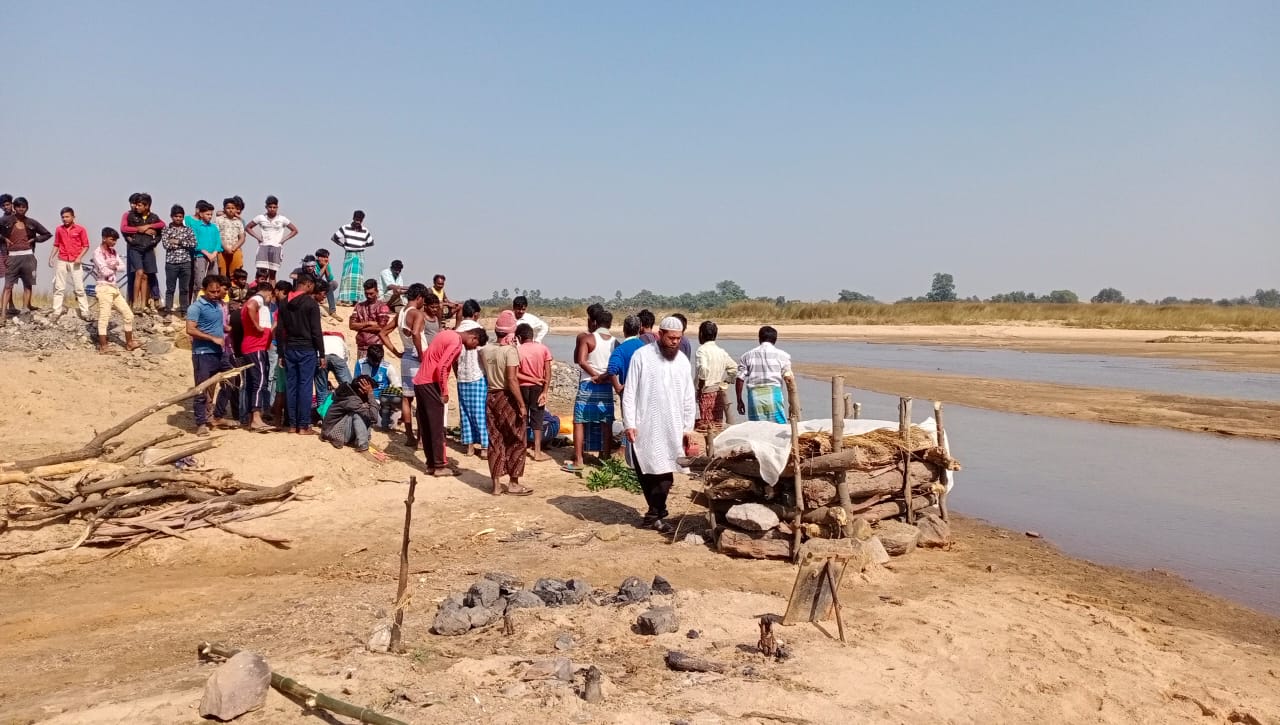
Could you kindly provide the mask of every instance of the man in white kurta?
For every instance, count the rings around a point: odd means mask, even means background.
[[[642,524],[666,534],[672,528],[665,520],[668,514],[666,501],[674,480],[674,472],[680,469],[677,459],[683,455],[686,436],[694,429],[696,406],[691,367],[688,357],[679,352],[684,327],[676,317],[662,320],[657,341],[637,350],[629,363],[622,399],[622,413],[625,435],[630,444],[633,462],[648,508]]]

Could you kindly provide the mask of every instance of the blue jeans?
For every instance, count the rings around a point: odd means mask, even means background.
[[[323,399],[330,390],[328,376],[331,371],[338,383],[352,383],[353,377],[344,360],[336,355],[326,355],[326,366],[324,370],[317,369],[315,376],[315,394],[318,401]]]
[[[285,352],[285,364],[287,375],[286,397],[290,427],[296,429],[310,428],[312,417],[312,385],[318,365],[316,351],[308,348],[287,348]]]
[[[220,372],[231,369],[228,359],[221,352],[216,353],[193,353],[192,360],[195,384],[199,385]],[[207,390],[194,397],[193,404],[193,412],[197,425],[206,425],[210,422],[208,407],[209,397]],[[215,403],[213,417],[219,419],[225,417],[230,399],[229,381],[220,385]]]

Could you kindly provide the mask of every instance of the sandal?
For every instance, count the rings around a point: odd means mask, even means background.
[[[577,475],[582,473],[586,470],[585,466],[580,466],[571,462],[561,466],[561,470],[565,472]]]
[[[502,493],[504,495],[519,496],[528,496],[534,493],[533,489],[525,487],[521,484],[508,484],[503,486]]]

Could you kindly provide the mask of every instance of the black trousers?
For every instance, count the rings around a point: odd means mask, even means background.
[[[666,518],[669,514],[667,507],[667,499],[674,482],[674,473],[656,474],[643,474],[638,464],[635,469],[648,509],[644,517],[646,523]]]
[[[445,467],[446,463],[444,420],[445,409],[440,386],[435,383],[414,386],[414,395],[417,405],[417,417],[420,437],[423,445],[427,470]]]

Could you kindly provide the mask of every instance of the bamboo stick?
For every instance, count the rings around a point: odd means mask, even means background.
[[[399,579],[395,605],[395,611],[391,631],[389,651],[395,653],[402,651],[402,628],[409,568],[408,557],[412,516],[412,509],[417,481],[416,476],[410,476],[407,496],[405,500],[405,518],[401,550]]]
[[[847,419],[855,419],[858,417],[853,413],[854,405],[851,394],[846,393],[844,396],[844,417]]]
[[[309,708],[323,710],[355,719],[367,725],[409,725],[403,721],[389,717],[368,708],[358,706],[339,700],[317,691],[277,672],[273,669],[271,673],[271,686],[286,696],[299,699]],[[203,642],[198,645],[197,654],[199,660],[205,660],[216,658],[225,660],[237,654],[240,650],[232,649],[216,643]]]
[[[911,458],[910,443],[910,430],[912,398],[908,396],[900,397],[899,408],[899,426],[902,439],[903,458],[902,494],[906,502],[911,502],[911,488],[910,465]],[[908,523],[914,523],[915,517],[913,507],[907,504],[905,514]]]
[[[832,433],[831,437],[832,453],[840,453],[843,449],[844,425],[844,410],[847,397],[844,392],[844,376],[833,376],[831,381],[832,389]],[[839,504],[847,508],[851,502],[847,479],[844,471],[840,471],[835,474],[835,485]]]
[[[794,532],[791,550],[793,563],[798,563],[800,554],[801,534],[801,517],[800,513],[804,508],[804,499],[800,469],[798,424],[801,411],[798,393],[794,377],[788,375],[785,379],[788,395],[788,415],[791,432],[791,450],[790,455],[794,462],[796,471],[794,477],[795,500],[797,512],[793,521],[793,528]]]
[[[943,405],[941,401],[934,401],[934,414],[937,432],[937,444],[949,455],[949,450],[943,420]],[[947,497],[951,482],[951,471],[945,468],[941,472],[941,481],[943,489],[939,496],[939,510],[944,521],[949,521],[949,513],[947,505]]]

